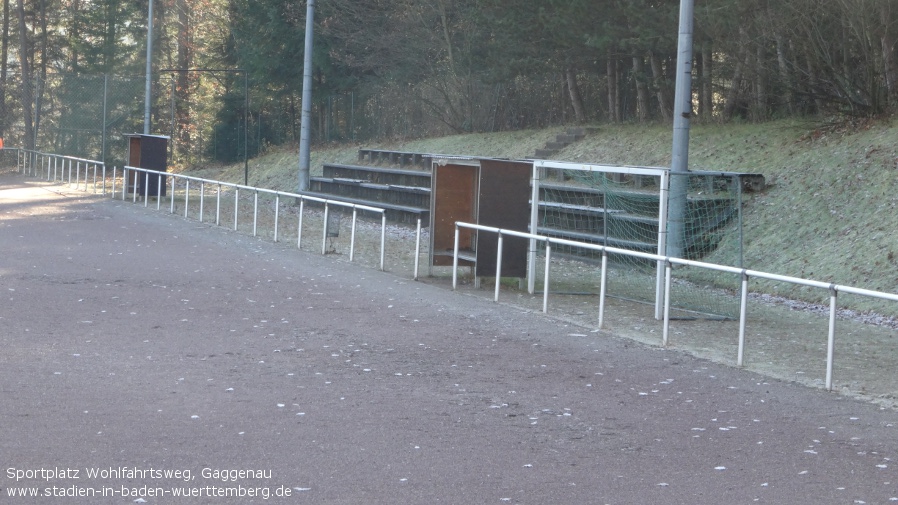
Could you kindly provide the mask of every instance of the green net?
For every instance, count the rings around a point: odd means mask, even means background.
[[[556,237],[648,253],[659,252],[659,214],[662,188],[660,175],[635,175],[624,172],[602,172],[552,168],[540,182],[539,233]],[[739,174],[692,172],[671,177],[688,177],[683,250],[687,258],[731,266],[741,266],[741,185]],[[731,318],[738,314],[737,298],[724,296],[737,290],[739,279],[736,275],[689,267],[678,267],[671,289],[672,306],[687,313]],[[609,272],[607,286],[608,295],[654,304],[659,284],[657,262],[622,254],[609,254]],[[601,252],[573,246],[556,246],[551,254],[568,264],[569,273],[553,276],[553,291],[585,294],[596,294],[600,281],[596,266],[601,260]]]

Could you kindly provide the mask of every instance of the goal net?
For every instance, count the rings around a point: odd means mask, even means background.
[[[673,178],[686,188],[685,205],[681,206],[682,237],[677,238],[685,258],[733,266],[742,265],[741,219],[741,174],[701,172],[674,173],[665,168],[589,165],[536,160],[534,166],[534,202],[531,220],[538,234],[654,254],[672,254],[668,244],[668,192]],[[677,267],[671,290],[671,306],[679,310],[677,317],[735,317],[738,313],[738,299],[727,295],[738,290],[739,280],[735,275],[689,267]],[[659,300],[661,267],[656,261],[620,254],[609,254],[608,295],[653,304]],[[583,248],[553,245],[552,255],[558,264],[550,282],[553,292],[589,295],[598,293],[600,280],[597,265],[601,259],[601,252]],[[544,255],[544,244],[536,244],[536,256]]]

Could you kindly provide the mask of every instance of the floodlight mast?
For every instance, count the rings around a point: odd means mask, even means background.
[[[305,191],[309,190],[310,174],[310,142],[312,83],[313,24],[315,0],[308,0],[305,38],[303,84],[301,107],[301,128],[299,154],[298,191]]]
[[[667,251],[669,256],[683,258],[685,253],[685,224],[686,202],[688,179],[681,174],[688,172],[688,159],[690,124],[692,112],[692,78],[693,56],[694,0],[681,0],[680,9],[677,67],[673,126],[673,136],[670,191],[669,195]]]
[[[144,120],[144,125],[143,134],[150,134],[151,99],[152,60],[153,42],[153,0],[149,0],[149,8],[147,30],[146,76],[145,79],[145,97]]]

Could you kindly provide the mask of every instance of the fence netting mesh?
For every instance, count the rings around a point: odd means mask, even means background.
[[[553,168],[548,170],[540,184],[539,234],[648,253],[659,253],[659,210],[661,191],[660,176],[607,172],[594,172]],[[687,258],[731,266],[742,266],[741,213],[741,184],[738,175],[693,172],[683,175],[675,174],[671,177],[688,177],[683,250]],[[671,300],[675,308],[701,316],[708,315],[730,318],[739,314],[736,298],[722,295],[736,292],[740,279],[736,275],[689,267],[676,266],[677,272],[671,288]],[[655,261],[619,254],[609,254],[608,295],[654,304],[658,285],[658,265]],[[552,256],[568,266],[552,278],[552,291],[589,295],[599,293],[600,277],[595,266],[602,260],[600,251],[561,245],[553,247]]]

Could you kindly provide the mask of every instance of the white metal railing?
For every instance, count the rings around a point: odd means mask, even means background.
[[[234,188],[233,229],[238,230],[239,200],[240,190],[253,192],[253,236],[258,236],[259,194],[273,195],[275,199],[274,211],[273,241],[278,242],[280,209],[280,198],[293,198],[298,200],[300,205],[297,232],[297,248],[301,247],[303,235],[302,230],[305,202],[315,202],[324,205],[322,240],[322,254],[326,254],[326,243],[328,235],[328,215],[332,206],[342,207],[352,210],[352,217],[349,260],[354,260],[358,211],[367,211],[381,215],[380,252],[380,269],[385,270],[386,224],[386,211],[382,208],[323,198],[297,193],[287,192],[238,184],[128,166],[122,168],[123,185],[121,192],[122,201],[128,198],[130,172],[136,172],[135,177],[144,177],[144,187],[149,188],[150,177],[156,177],[157,199],[157,210],[161,209],[162,189],[167,179],[171,179],[170,213],[174,213],[174,194],[178,185],[183,181],[184,193],[184,218],[189,217],[191,183],[199,184],[199,221],[204,222],[204,204],[207,184],[216,187],[216,208],[215,225],[221,225],[221,201],[223,188]],[[113,199],[117,194],[115,184],[118,173],[114,166],[112,189]],[[139,191],[136,186],[132,190],[132,202],[136,203]],[[419,217],[416,241],[420,245],[421,235]],[[149,198],[144,197],[144,206],[148,205]],[[417,260],[414,274],[417,279]]]
[[[380,253],[380,270],[385,270],[386,243],[386,211],[382,208],[307,195],[280,191],[128,166],[122,169],[122,200],[126,200],[129,190],[129,172],[143,173],[145,187],[149,188],[150,177],[155,176],[157,180],[157,211],[161,208],[162,185],[171,179],[170,213],[174,213],[174,194],[179,180],[184,180],[184,218],[189,217],[190,193],[190,182],[199,183],[200,191],[199,221],[204,222],[205,185],[210,184],[216,186],[216,225],[220,225],[222,188],[234,188],[234,230],[238,230],[239,196],[240,189],[254,193],[253,226],[253,236],[257,236],[258,210],[259,193],[273,195],[275,199],[273,241],[278,242],[280,201],[282,197],[298,199],[300,206],[297,233],[297,248],[301,248],[304,211],[306,201],[324,205],[322,241],[322,254],[326,254],[326,244],[328,233],[328,215],[332,206],[352,209],[349,261],[354,261],[358,210],[381,214]],[[16,151],[17,171],[25,175],[40,177],[43,173],[43,167],[46,166],[46,180],[66,183],[72,186],[72,171],[74,166],[75,189],[81,189],[81,167],[84,167],[83,190],[87,191],[91,175],[93,193],[101,191],[103,195],[107,194],[107,173],[105,162],[17,148],[5,148]],[[420,252],[422,223],[418,217],[416,233],[416,253]],[[113,166],[111,194],[114,199],[117,194],[116,184],[118,169]],[[414,262],[414,279],[418,280],[419,259],[417,253]],[[137,179],[132,192],[132,202],[136,203],[138,195]],[[144,194],[144,206],[148,206],[149,199]],[[98,189],[98,177],[102,185]]]
[[[459,228],[465,228],[497,234],[498,238],[496,265],[496,276],[494,302],[499,300],[502,259],[503,235],[512,236],[545,242],[546,254],[543,284],[543,312],[548,312],[549,276],[552,244],[574,246],[602,252],[601,273],[599,301],[599,328],[603,328],[606,291],[608,253],[619,254],[664,263],[663,318],[662,345],[667,346],[669,342],[670,310],[670,293],[673,265],[689,266],[741,275],[740,311],[737,359],[737,366],[743,366],[747,312],[748,282],[750,278],[756,278],[788,283],[828,290],[830,294],[829,329],[828,333],[825,386],[827,390],[832,390],[832,380],[835,342],[835,325],[837,313],[837,297],[840,292],[894,301],[898,302],[898,294],[888,293],[841,285],[810,280],[758,271],[617,248],[474,224],[461,222],[456,222],[452,274],[452,286],[454,291],[457,287],[457,279],[459,244]]]
[[[74,166],[75,188],[79,190],[81,183],[81,169],[84,168],[84,191],[88,190],[89,181],[92,173],[92,188],[94,193],[98,192],[98,175],[103,185],[103,194],[105,194],[106,174],[105,162],[100,161],[23,149],[16,147],[17,165],[17,171],[25,175],[36,177],[43,177],[43,167],[46,166],[46,181],[65,182],[71,187]]]

